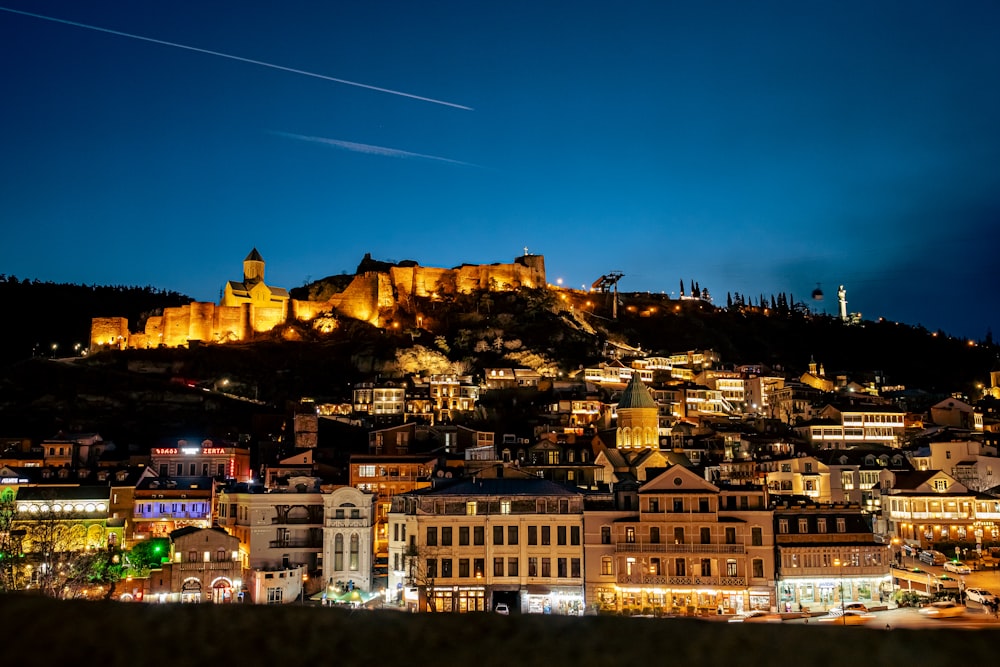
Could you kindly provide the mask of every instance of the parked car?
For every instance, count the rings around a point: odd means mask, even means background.
[[[931,603],[921,609],[919,613],[932,618],[947,618],[958,617],[964,615],[966,611],[966,607],[956,602],[949,600],[944,600]]]
[[[509,606],[505,603],[498,603],[494,609],[495,613],[503,615],[509,615]]]
[[[942,552],[934,550],[923,550],[918,554],[918,559],[923,562],[932,565],[944,565],[947,560],[947,558]]]
[[[967,588],[965,592],[968,599],[981,604],[990,604],[996,601],[997,597],[988,590],[980,588]]]
[[[817,618],[817,622],[844,625],[863,625],[868,623],[874,619],[876,615],[853,609],[846,609],[842,611],[839,609],[831,609],[828,615]]]
[[[971,574],[972,571],[971,567],[960,561],[946,561],[943,566],[943,570],[960,574]]]
[[[780,614],[761,610],[754,610],[741,613],[729,619],[729,622],[769,623],[776,622],[782,622],[783,618]]]

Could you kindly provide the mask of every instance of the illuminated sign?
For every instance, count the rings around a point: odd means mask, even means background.
[[[226,455],[226,449],[222,447],[205,447],[201,448],[195,447],[184,447],[182,448],[152,448],[152,454],[156,456],[170,456],[177,455],[182,453],[188,456],[201,455],[205,456],[210,455]]]
[[[0,478],[0,484],[10,484],[29,483],[29,480],[15,477],[6,477],[4,478]]]

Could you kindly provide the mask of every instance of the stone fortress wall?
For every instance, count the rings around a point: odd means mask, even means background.
[[[187,346],[193,341],[208,343],[242,342],[252,340],[255,334],[267,332],[289,321],[308,322],[323,314],[332,312],[379,326],[385,317],[412,297],[444,296],[472,292],[477,290],[504,291],[520,288],[538,288],[546,286],[544,256],[526,254],[515,258],[513,262],[484,265],[464,265],[451,269],[424,267],[414,264],[402,266],[388,265],[386,269],[360,271],[345,290],[324,301],[288,300],[279,307],[263,307],[252,303],[224,306],[209,302],[192,302],[185,306],[165,308],[162,315],[149,317],[142,332],[130,332],[126,318],[116,317],[92,318],[90,348],[92,352],[104,349],[171,347]]]

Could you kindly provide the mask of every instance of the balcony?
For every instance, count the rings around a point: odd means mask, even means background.
[[[227,561],[211,561],[207,562],[197,561],[174,563],[173,567],[175,571],[188,572],[194,571],[205,572],[210,571],[241,572],[241,564],[237,561],[225,560]]]
[[[673,554],[746,554],[746,547],[742,544],[678,544],[620,542],[615,545],[617,553],[650,553]]]
[[[734,576],[686,576],[639,574],[630,575],[622,574],[617,576],[617,583],[621,585],[647,585],[670,586],[708,586],[747,587],[746,577]]]
[[[269,548],[322,548],[322,539],[296,538],[287,538],[270,541]]]

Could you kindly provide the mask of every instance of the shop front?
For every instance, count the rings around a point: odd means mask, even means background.
[[[551,586],[533,585],[528,584],[522,592],[523,601],[521,607],[526,613],[541,614],[571,615],[576,616],[583,615],[585,607],[583,591],[582,587]]]

